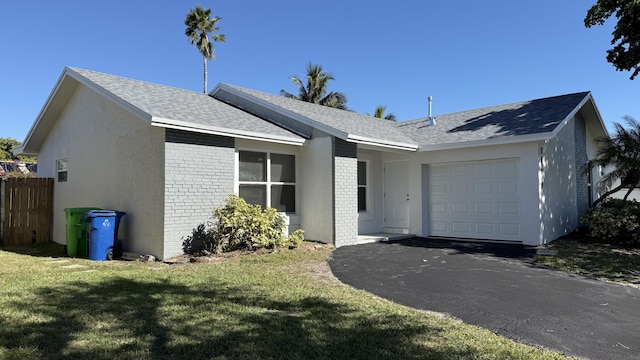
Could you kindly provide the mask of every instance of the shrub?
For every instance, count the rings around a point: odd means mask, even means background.
[[[208,228],[203,224],[199,225],[183,243],[183,252],[190,253],[205,250],[216,253],[245,249],[251,251],[260,248],[274,249],[280,247],[297,247],[304,239],[303,230],[297,230],[288,237],[285,233],[286,228],[283,216],[279,214],[275,208],[268,208],[263,211],[260,205],[250,205],[243,199],[231,193],[226,200],[224,205],[213,210],[214,223]]]
[[[606,243],[636,246],[640,246],[640,203],[635,201],[627,201],[619,199],[607,199],[597,206],[590,209],[582,219],[583,224],[587,227],[587,235],[593,240]]]
[[[184,253],[189,254],[194,254],[202,252],[203,250],[211,252],[215,252],[215,245],[214,238],[212,234],[211,228],[207,228],[205,224],[200,224],[192,230],[192,235],[186,238],[183,242],[182,248]]]

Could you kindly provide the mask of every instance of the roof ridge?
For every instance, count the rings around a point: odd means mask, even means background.
[[[143,80],[131,78],[123,76],[106,73],[87,69],[68,66],[64,67],[84,77],[93,82],[93,80],[87,78],[82,72],[87,72],[93,74],[114,78],[146,84],[155,86],[159,86],[164,88],[177,90],[187,92],[209,96],[209,94],[187,89],[182,88],[175,86],[162,84],[154,82]]]

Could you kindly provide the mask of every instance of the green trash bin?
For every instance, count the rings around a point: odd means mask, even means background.
[[[83,207],[81,208],[65,208],[66,218],[66,243],[67,255],[71,257],[76,257],[87,258],[86,225],[83,220],[83,216],[84,212],[94,210],[100,210],[100,208],[92,207]]]

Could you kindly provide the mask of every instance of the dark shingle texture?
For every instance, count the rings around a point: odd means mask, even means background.
[[[206,94],[106,74],[75,68],[68,69],[84,77],[103,89],[144,112],[154,117],[185,122],[196,128],[208,128],[225,129],[231,131],[238,130],[248,133],[300,140],[302,137],[260,118],[245,112],[218,100]]]
[[[395,126],[395,122],[364,115],[349,111],[322,106],[293,99],[227,84],[231,88],[264,101],[281,108],[344,133],[387,142],[392,142],[412,145],[416,145],[414,141]]]
[[[397,127],[423,147],[438,145],[479,141],[507,137],[511,137],[552,132],[580,103],[589,94],[589,92],[577,93],[521,102],[436,116],[436,126],[428,126],[428,118],[398,123]]]

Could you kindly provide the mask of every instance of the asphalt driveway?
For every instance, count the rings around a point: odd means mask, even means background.
[[[640,359],[640,289],[598,281],[536,266],[532,261],[533,249],[515,245],[483,244],[420,239],[411,239],[394,242],[385,242],[336,248],[329,264],[336,277],[347,284],[413,308],[448,313],[468,323],[487,328],[501,335],[527,344],[549,348],[569,355],[590,359]]]

